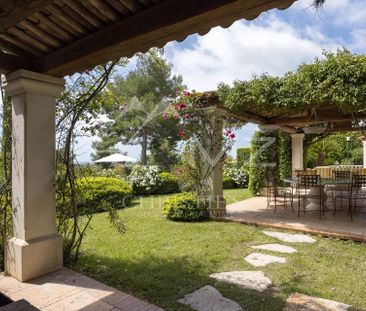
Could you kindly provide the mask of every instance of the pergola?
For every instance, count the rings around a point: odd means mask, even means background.
[[[314,107],[293,113],[285,113],[279,114],[270,110],[264,112],[254,108],[233,113],[221,103],[216,92],[212,91],[204,94],[201,99],[202,105],[213,106],[224,116],[245,122],[249,122],[257,124],[264,130],[278,130],[290,134],[292,139],[292,170],[304,170],[303,149],[303,144],[305,136],[304,127],[311,126],[317,124],[324,124],[326,127],[324,133],[359,131],[366,131],[366,125],[362,121],[366,120],[366,111],[358,112],[344,113],[338,109],[335,105],[331,105]],[[364,166],[366,169],[366,140],[364,137],[361,142],[363,142]],[[314,110],[316,114],[314,117]]]
[[[160,47],[172,40],[181,40],[193,33],[204,34],[215,26],[227,27],[240,18],[253,19],[264,11],[276,8],[284,9],[290,6],[295,0],[34,0],[30,1],[16,0],[9,1],[0,0],[0,73],[5,74],[5,89],[12,98],[12,125],[13,147],[12,176],[13,218],[14,237],[7,242],[5,264],[6,272],[22,282],[61,268],[63,263],[62,254],[62,240],[57,233],[55,217],[55,106],[56,98],[64,89],[63,76],[79,72],[124,56],[131,56],[137,52],[143,52],[154,46]]]

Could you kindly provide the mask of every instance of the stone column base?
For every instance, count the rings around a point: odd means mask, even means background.
[[[6,243],[5,252],[5,272],[19,281],[24,282],[34,278],[57,270],[62,268],[63,260],[63,247],[62,239],[59,235],[54,235],[28,241],[25,241],[20,239],[14,238],[9,239]]]
[[[210,217],[214,218],[217,217],[221,217],[226,215],[226,201],[222,196],[218,196],[218,197],[211,198],[211,200],[209,200],[209,205],[208,209],[210,214]]]

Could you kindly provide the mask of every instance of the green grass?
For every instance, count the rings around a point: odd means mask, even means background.
[[[249,246],[279,241],[261,234],[262,228],[232,223],[210,221],[201,223],[181,223],[169,221],[161,214],[162,201],[168,196],[155,196],[135,200],[130,208],[120,211],[128,231],[121,236],[110,225],[106,214],[96,215],[84,243],[80,260],[73,268],[83,273],[114,287],[156,304],[168,310],[178,311],[191,309],[176,302],[178,298],[206,284],[213,285],[227,297],[236,301],[246,310],[278,311],[282,309],[286,298],[292,293],[297,292],[340,301],[351,304],[358,310],[366,310],[366,245],[352,242],[316,237],[317,242],[313,244],[292,245],[300,252],[284,256],[288,259],[287,265],[273,265],[261,269],[273,280],[274,288],[262,294],[232,285],[216,282],[208,277],[210,273],[238,270],[255,270],[242,259],[253,251]],[[228,202],[249,197],[247,190],[238,189],[224,191]]]

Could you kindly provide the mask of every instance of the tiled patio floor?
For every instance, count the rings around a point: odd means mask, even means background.
[[[319,215],[312,213],[301,214],[299,218],[296,213],[292,213],[291,208],[284,210],[283,206],[278,207],[276,214],[272,209],[266,209],[267,205],[266,197],[254,197],[243,201],[228,205],[227,208],[227,215],[224,220],[234,221],[244,223],[286,229],[290,229],[298,231],[319,234],[330,237],[336,237],[344,239],[352,239],[357,241],[366,242],[366,215],[355,215],[352,222],[346,212],[337,212],[334,217],[331,211],[326,212],[326,216],[319,221]]]
[[[136,298],[69,269],[63,267],[63,269],[25,283],[21,283],[10,277],[2,275],[0,277],[0,292],[4,294],[14,301],[25,299],[33,305],[41,310],[54,311],[76,311],[76,310],[89,311],[163,311],[163,309]]]

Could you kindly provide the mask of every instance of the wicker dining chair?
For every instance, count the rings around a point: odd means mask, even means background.
[[[319,199],[319,203],[320,209],[319,211],[310,211],[319,213],[319,220],[324,215],[325,209],[324,205],[325,203],[322,186],[321,183],[321,179],[320,175],[299,175],[297,180],[299,180],[296,191],[298,202],[298,217],[300,217],[301,209],[301,203],[302,205],[302,209],[303,213],[307,213],[306,206],[309,199]],[[315,188],[317,189],[315,194],[310,192]]]

